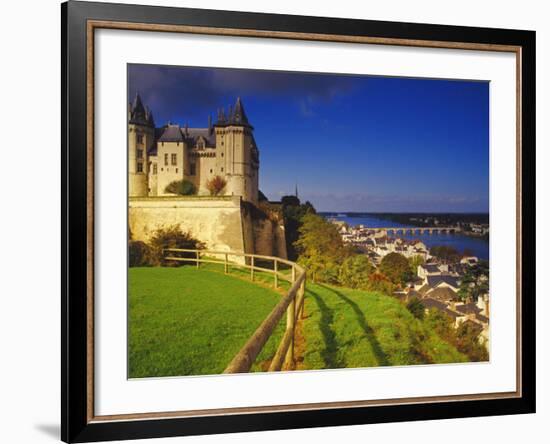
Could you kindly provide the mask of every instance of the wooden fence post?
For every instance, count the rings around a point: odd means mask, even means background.
[[[277,289],[278,287],[278,262],[276,258],[274,260],[274,288]]]
[[[200,253],[197,249],[196,254],[196,266],[197,270],[199,267]]]
[[[287,369],[293,368],[294,358],[294,342],[296,307],[296,301],[297,291],[287,309],[286,329],[291,331],[291,337],[284,364]],[[295,266],[292,266],[291,273],[291,288],[296,280],[296,270]]]
[[[296,297],[294,297],[288,307],[287,312],[286,329],[291,331],[291,337],[288,349],[285,358],[284,365],[286,369],[290,369],[293,367],[294,359],[294,339],[295,319],[295,315]]]
[[[300,287],[301,303],[301,307],[300,305],[298,316],[299,314],[300,319],[303,319],[304,315],[305,298],[306,278],[304,277]]]
[[[228,272],[228,255],[229,254],[225,253],[224,269],[224,273],[227,274]]]
[[[251,256],[251,262],[250,260],[251,270],[251,280],[254,281],[254,256]]]

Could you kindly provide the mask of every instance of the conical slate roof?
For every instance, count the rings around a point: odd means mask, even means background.
[[[234,106],[229,106],[228,110],[227,117],[223,108],[219,109],[218,112],[216,126],[224,126],[233,125],[246,126],[251,127],[244,109],[240,96],[236,102]]]
[[[241,101],[240,97],[238,97],[234,108],[233,111],[231,118],[232,123],[236,124],[249,125],[249,123]]]
[[[142,125],[151,126],[151,125],[147,111],[144,106],[141,97],[137,92],[131,107],[130,116],[130,123]]]

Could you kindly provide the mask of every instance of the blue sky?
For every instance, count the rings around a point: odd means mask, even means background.
[[[152,109],[158,127],[169,121],[196,127],[206,127],[209,113],[215,120],[217,108],[232,106],[239,95],[254,131],[260,151],[260,189],[272,200],[279,200],[282,195],[292,194],[297,183],[301,200],[310,200],[319,211],[414,212],[489,212],[489,84],[484,82],[347,75],[145,65],[129,65],[128,74],[129,98],[139,91],[145,104]]]

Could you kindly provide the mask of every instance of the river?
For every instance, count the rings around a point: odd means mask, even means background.
[[[482,259],[489,260],[489,241],[479,238],[462,234],[435,233],[437,234],[408,234],[404,236],[398,233],[398,237],[403,237],[410,240],[417,239],[421,241],[429,248],[439,245],[444,245],[451,246],[461,253],[466,249],[471,250],[476,256]],[[376,228],[385,227],[389,228],[412,227],[415,225],[406,225],[385,219],[379,218],[374,215],[363,215],[350,217],[345,213],[331,213],[322,215],[328,218],[346,222],[349,226],[362,225],[369,228]]]

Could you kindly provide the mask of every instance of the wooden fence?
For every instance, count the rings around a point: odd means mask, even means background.
[[[170,248],[164,250],[164,256],[166,261],[193,262],[198,269],[201,263],[210,263],[223,265],[227,275],[232,267],[250,269],[250,280],[254,281],[256,272],[265,272],[273,275],[273,284],[276,289],[280,286],[279,280],[290,282],[290,288],[241,349],[234,357],[224,371],[224,373],[243,373],[248,372],[264,346],[271,336],[274,330],[286,312],[286,327],[285,332],[269,367],[268,371],[279,371],[284,368],[292,368],[294,361],[294,346],[296,323],[303,314],[306,278],[306,271],[296,263],[276,257],[234,252],[207,250],[181,249]],[[241,257],[245,259],[243,263],[234,262],[229,259]],[[271,263],[273,268],[257,265],[260,263]],[[284,267],[288,267],[285,273]]]

